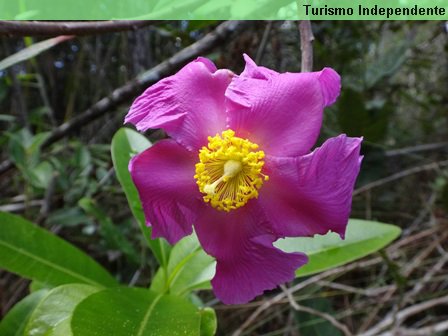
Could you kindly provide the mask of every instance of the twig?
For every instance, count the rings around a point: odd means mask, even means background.
[[[432,252],[436,249],[438,245],[446,239],[448,235],[448,232],[441,232],[437,237],[435,241],[433,242],[419,253],[416,257],[414,257],[403,271],[403,274],[405,277],[409,277],[413,271],[419,267],[427,257],[431,255]]]
[[[413,336],[423,336],[434,335],[437,333],[444,332],[442,331],[448,330],[448,321],[444,321],[439,323],[425,327],[417,329],[415,329],[401,328],[396,331],[399,333],[388,332],[380,334],[380,336],[394,336],[398,335]]]
[[[21,203],[15,203],[3,205],[0,205],[0,211],[5,212],[19,212],[24,210],[27,206],[32,207],[40,207],[44,204],[44,200],[31,200],[26,204],[25,202]]]
[[[387,291],[391,289],[393,285],[389,285],[376,288],[364,289],[362,289],[342,284],[326,281],[318,281],[316,284],[322,287],[328,287],[334,289],[340,290],[345,292],[357,294],[370,297],[374,297]]]
[[[396,320],[401,323],[402,322],[409,317],[438,305],[448,304],[448,295],[420,303],[407,308],[400,311],[396,314]],[[388,314],[385,319],[380,322],[375,326],[367,331],[358,336],[372,336],[377,335],[383,330],[395,322],[393,314]]]
[[[352,334],[349,330],[346,325],[343,324],[338,321],[332,316],[326,313],[321,312],[312,308],[300,305],[296,302],[292,295],[284,285],[279,286],[285,294],[291,306],[294,310],[299,311],[305,312],[322,318],[331,323],[335,327],[341,331],[346,336],[352,336]]]
[[[448,261],[448,254],[444,254],[432,268],[428,271],[425,274],[421,280],[419,280],[411,291],[412,292],[408,293],[406,298],[405,303],[412,301],[412,298],[418,295],[427,283],[430,282],[435,275],[436,274],[441,271],[443,267]]]
[[[389,150],[385,152],[385,156],[389,157],[401,155],[409,155],[417,152],[433,150],[445,148],[446,150],[448,147],[448,142],[441,142],[439,143],[423,144],[421,145]]]
[[[269,37],[272,28],[273,22],[269,20],[266,26],[256,55],[255,60],[256,63],[259,64],[261,63],[264,53]]]
[[[47,147],[77,129],[109,112],[114,109],[119,105],[135,96],[144,88],[155,83],[161,79],[172,74],[189,61],[200,55],[205,53],[248,25],[251,22],[243,21],[226,21],[218,26],[215,30],[207,34],[200,40],[182,50],[170,58],[121,87],[116,89],[108,96],[101,99],[84,112],[54,129],[43,144],[42,147]],[[11,161],[7,160],[0,164],[0,175],[6,172],[14,166]]]
[[[413,259],[407,267],[405,267],[401,273],[406,279],[422,264],[423,260],[429,256],[436,248],[440,242],[444,240],[448,234],[448,233],[442,233],[438,239],[427,247],[416,256]],[[398,288],[398,285],[393,285],[382,297],[379,302],[371,311],[369,315],[361,326],[359,330],[361,332],[368,328],[368,327],[378,315],[379,311],[383,308],[384,303],[389,301],[392,297]],[[394,309],[388,314],[394,318],[395,313]]]
[[[362,193],[366,191],[383,185],[388,183],[408,176],[414,174],[430,170],[434,170],[438,169],[442,167],[448,166],[448,159],[443,161],[435,162],[420,166],[415,167],[408,169],[402,171],[389,176],[367,184],[355,190],[353,193],[354,196]]]
[[[13,36],[48,36],[71,35],[87,35],[117,32],[129,30],[134,30],[158,23],[161,21],[139,20],[125,20],[121,21],[102,21],[68,22],[24,21],[0,21],[0,35]]]
[[[301,72],[311,72],[313,67],[313,49],[312,44],[314,40],[311,24],[310,20],[302,20],[299,24],[300,39],[301,47]]]
[[[303,281],[292,287],[287,289],[287,292],[292,293],[296,292],[325,278],[334,275],[350,271],[359,267],[363,268],[368,267],[381,262],[382,258],[374,258],[369,260],[356,262],[326,271],[309,278],[307,280]],[[267,300],[254,311],[249,317],[238,329],[233,332],[232,336],[237,336],[241,335],[244,330],[251,324],[252,324],[261,313],[273,305],[281,301],[286,297],[286,293],[283,292]]]

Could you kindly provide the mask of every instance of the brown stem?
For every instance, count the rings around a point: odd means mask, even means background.
[[[161,21],[141,20],[136,21],[132,20],[125,20],[121,21],[60,21],[56,22],[40,21],[0,21],[0,35],[13,36],[48,36],[71,35],[88,35],[115,32],[130,30],[136,30],[159,22]]]
[[[308,20],[302,20],[299,24],[300,39],[301,47],[301,72],[311,72],[313,67],[313,48],[312,44],[314,40],[314,36],[312,31],[311,22]]]

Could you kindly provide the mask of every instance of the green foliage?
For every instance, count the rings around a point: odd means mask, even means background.
[[[26,323],[27,323],[34,309],[45,296],[49,290],[44,289],[35,292],[27,296],[23,300],[16,304],[0,322],[0,335],[7,336],[23,336]]]
[[[159,293],[146,289],[117,287],[112,277],[90,258],[77,249],[61,239],[36,226],[20,217],[5,213],[0,213],[0,266],[8,270],[34,280],[34,287],[41,288],[46,285],[55,286],[63,284],[50,290],[44,289],[36,291],[16,306],[0,325],[0,330],[7,332],[18,330],[28,335],[126,335],[212,335],[216,329],[216,317],[213,311],[209,309],[199,310],[186,299],[179,296]],[[173,288],[172,292],[179,292],[181,288],[185,294],[198,286],[198,282],[187,283],[194,277],[182,268],[188,261],[201,254],[196,239],[192,236],[190,244],[188,240],[176,250],[169,268],[174,275],[169,283]],[[82,206],[103,220],[107,221],[88,199],[84,199]],[[207,256],[208,263],[212,263],[211,258]],[[179,283],[178,287],[174,287],[174,283]]]
[[[406,52],[409,47],[408,41],[402,36],[396,36],[394,41],[380,41],[384,43],[393,43],[389,47],[383,48],[382,47],[378,48],[378,53],[374,55],[374,59],[369,63],[365,71],[365,85],[368,90],[378,84],[382,80],[395,74],[403,64],[407,58],[407,54]]]
[[[41,146],[48,136],[48,133],[44,132],[33,136],[28,129],[22,129],[14,133],[9,134],[9,153],[12,160],[21,171],[24,177],[29,184],[36,188],[45,189],[48,185],[53,173],[53,166],[47,161],[41,161]]]
[[[8,68],[18,63],[28,60],[53,47],[58,44],[74,37],[70,36],[59,36],[54,38],[53,38],[33,44],[27,48],[23,49],[16,53],[0,61],[0,71]]]
[[[296,276],[301,277],[309,275],[342,265],[360,258],[377,251],[384,247],[399,236],[401,231],[399,227],[393,225],[357,219],[351,219],[347,227],[345,238],[343,241],[336,233],[329,233],[323,236],[317,235],[311,238],[288,238],[279,240],[274,244],[278,247],[287,252],[295,252],[299,251],[307,254],[309,258],[309,263],[297,270]]]
[[[129,162],[132,156],[141,152],[150,147],[151,143],[142,135],[128,128],[122,128],[113,136],[111,147],[112,158],[118,180],[122,186],[125,193],[132,212],[137,221],[146,240],[149,246],[157,259],[162,266],[166,266],[170,251],[170,245],[163,239],[151,239],[151,229],[146,225],[143,211],[140,200],[138,196],[138,192],[132,181],[128,168]]]
[[[200,331],[200,336],[211,336],[215,335],[217,328],[217,321],[216,312],[212,309],[207,307],[201,310],[200,311],[201,316]]]
[[[51,336],[72,336],[70,323],[74,308],[84,299],[94,293],[99,291],[100,288],[82,284],[67,284],[55,288],[48,292],[35,308],[29,319],[25,329],[25,335],[30,336],[38,336],[42,335]]]
[[[167,292],[181,295],[185,295],[195,289],[210,289],[210,280],[213,276],[215,272],[215,263],[214,259],[203,251],[195,234],[193,234],[179,241],[173,248],[170,254],[167,267],[161,266],[157,272],[151,284],[151,289],[161,293]]]
[[[343,93],[339,100],[338,106],[340,111],[337,114],[339,124],[343,132],[350,136],[363,136],[366,141],[373,142],[381,141],[386,136],[388,128],[388,121],[393,111],[390,104],[383,101],[379,101],[367,107],[364,96],[355,90],[347,89]]]
[[[198,312],[196,307],[184,299],[175,296],[158,294],[148,290],[136,288],[117,288],[104,290],[90,296],[76,307],[71,324],[74,335],[79,336],[101,335],[128,336],[151,336],[200,335],[201,316]]]
[[[53,286],[68,283],[83,283],[98,286],[114,286],[116,282],[111,275],[92,259],[81,251],[60,238],[29,222],[20,217],[6,213],[0,213],[0,266],[10,271],[29,279],[36,280],[48,285]]]
[[[79,201],[80,207],[87,213],[94,217],[100,224],[100,231],[103,236],[104,237],[109,248],[122,251],[129,259],[131,261],[138,264],[140,260],[140,257],[137,251],[133,245],[125,236],[118,226],[113,223],[111,218],[104,213],[95,203],[92,199],[88,198],[84,198]]]

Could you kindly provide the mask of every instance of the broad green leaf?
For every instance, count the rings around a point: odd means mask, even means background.
[[[126,195],[129,205],[134,216],[137,220],[147,242],[158,261],[163,266],[167,265],[168,258],[170,251],[170,246],[164,239],[151,239],[151,229],[146,226],[144,214],[137,190],[131,178],[128,168],[129,162],[132,156],[142,152],[151,146],[151,143],[141,134],[128,128],[122,128],[117,131],[112,140],[111,147],[112,158],[117,177]]]
[[[384,247],[398,237],[401,231],[399,227],[392,225],[371,221],[355,219],[350,219],[347,227],[345,239],[343,240],[335,233],[329,233],[325,235],[316,235],[315,237],[299,238],[289,238],[278,240],[275,244],[275,246],[287,252],[303,252],[308,255],[310,262],[296,271],[296,276],[300,277],[313,274],[342,265],[360,258],[377,251]]]
[[[50,286],[55,286],[67,283],[83,283],[95,286],[113,286],[117,284],[115,280],[108,272],[82,251],[60,238],[26,220],[21,217],[0,211],[0,267],[29,279],[36,280]]]
[[[167,292],[180,295],[187,295],[191,290],[198,289],[210,289],[210,279],[214,276],[216,263],[212,257],[208,255],[203,251],[195,234],[193,234],[182,239],[172,248],[167,267],[160,267],[151,284],[151,289],[161,293]]]
[[[73,38],[73,36],[59,36],[54,38],[48,39],[34,44],[0,61],[0,71],[1,71],[9,67],[34,57],[43,52],[51,48],[60,43]]]
[[[211,336],[215,335],[217,328],[217,319],[215,311],[211,308],[210,307],[206,307],[200,311],[201,316],[200,335],[201,336]]]
[[[39,281],[35,280],[32,280],[29,285],[29,289],[30,293],[36,292],[41,290],[44,289],[48,290],[52,288],[50,287],[49,287],[43,283]]]
[[[1,321],[0,324],[0,335],[9,336],[23,336],[25,327],[33,311],[38,304],[43,298],[47,294],[48,290],[42,289],[31,294],[26,297],[15,305]]]
[[[162,295],[146,289],[136,288],[115,288],[101,291],[90,296],[80,303],[75,309],[71,325],[74,336],[88,336],[92,335],[101,336],[165,336],[187,335],[191,336],[200,335],[200,321],[201,317],[196,307],[185,299],[171,295]]]
[[[25,335],[30,336],[39,336],[43,335],[50,336],[68,336],[72,335],[70,324],[73,312],[77,304],[92,294],[98,292],[100,288],[82,284],[69,284],[57,287],[53,289],[44,297],[33,311],[25,329]]]

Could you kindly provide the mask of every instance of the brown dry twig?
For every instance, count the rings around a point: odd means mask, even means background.
[[[440,168],[448,166],[448,159],[443,161],[435,162],[407,169],[389,176],[367,184],[357,189],[353,192],[353,196],[360,194],[364,192],[383,185],[396,180],[418,173],[425,171],[432,170],[440,169]]]
[[[372,328],[365,332],[359,335],[362,336],[372,336],[377,335],[383,330],[390,326],[396,322],[401,323],[406,319],[411,316],[419,313],[438,305],[448,305],[448,295],[446,296],[440,297],[417,304],[409,307],[398,312],[395,317],[393,314],[388,314],[385,318]]]
[[[281,288],[285,294],[287,298],[290,305],[294,310],[304,312],[320,317],[324,319],[330,323],[335,327],[341,331],[345,336],[351,336],[353,335],[350,331],[347,326],[341,323],[332,316],[326,313],[321,312],[312,308],[304,306],[298,304],[293,297],[291,292],[289,292],[285,286],[281,284]]]
[[[61,21],[56,22],[40,21],[0,21],[0,35],[11,36],[48,36],[71,35],[77,35],[77,36],[98,34],[125,31],[128,30],[135,30],[155,24],[161,21],[139,20],[122,20],[118,21],[71,21],[67,22]]]
[[[312,30],[311,21],[307,20],[304,20],[299,23],[300,40],[301,52],[301,72],[311,72],[313,67],[313,48],[312,44],[314,40],[314,36]]]

